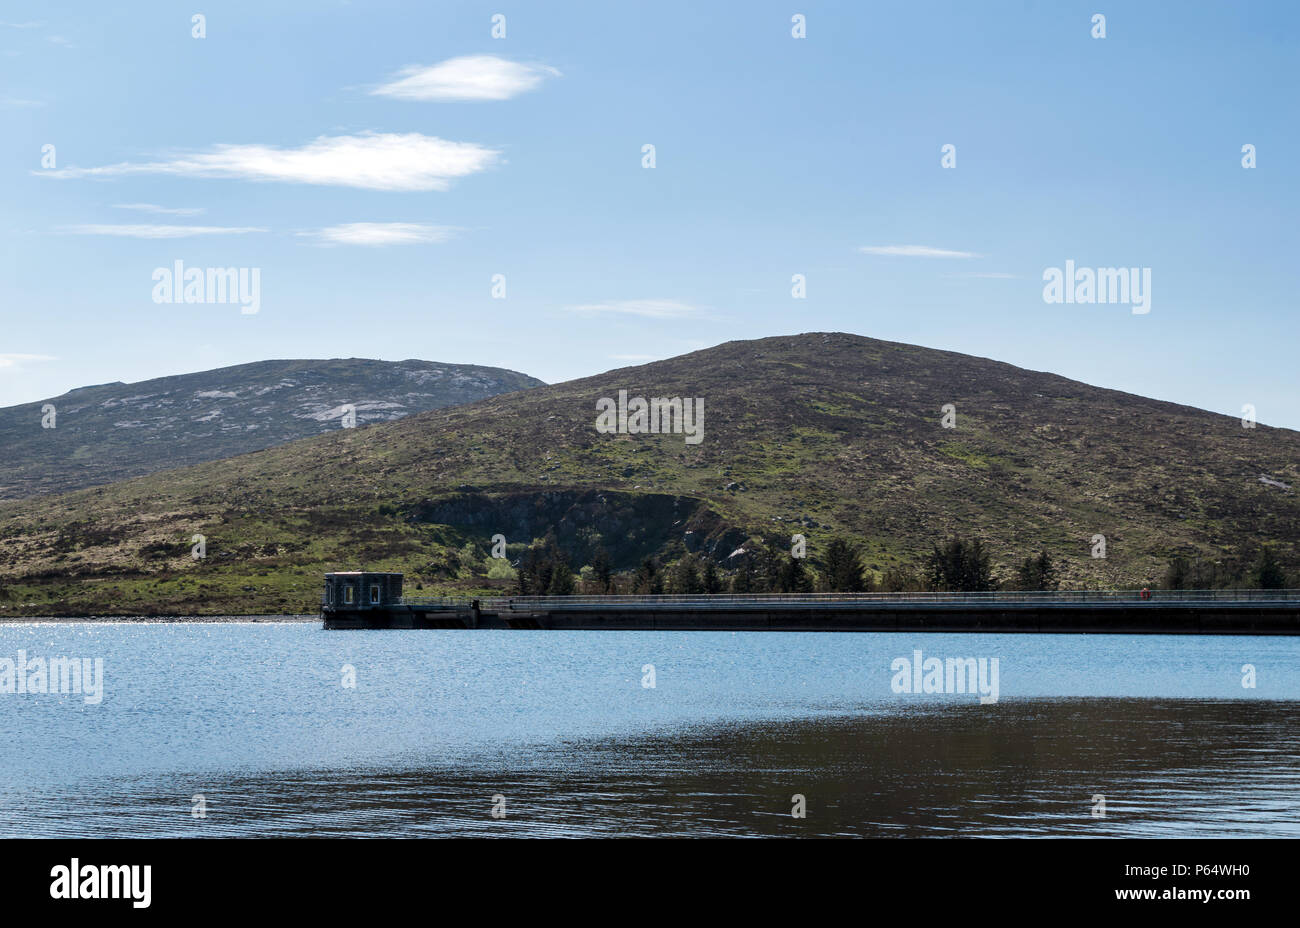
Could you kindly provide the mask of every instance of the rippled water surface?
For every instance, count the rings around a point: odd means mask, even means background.
[[[1300,835],[1300,639],[1265,637],[434,631],[327,632],[305,623],[61,623],[0,625],[0,656],[102,658],[106,685],[98,705],[76,695],[0,694],[0,835],[948,835]],[[896,694],[890,662],[918,650],[926,657],[998,658],[999,699],[989,705],[967,694]],[[791,817],[795,794],[805,797],[806,818]],[[1242,687],[1244,665],[1254,667],[1255,688]],[[355,687],[344,686],[348,666],[355,669]]]

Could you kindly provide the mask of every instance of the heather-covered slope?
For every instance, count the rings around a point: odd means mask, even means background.
[[[250,452],[339,428],[347,405],[354,407],[357,424],[375,423],[542,384],[534,378],[503,369],[412,360],[399,362],[359,359],[266,361],[128,384],[114,383],[81,388],[48,400],[0,409],[0,500],[65,491]],[[53,428],[42,427],[44,405],[54,405]]]
[[[578,567],[602,544],[622,568],[651,552],[667,558],[695,549],[722,562],[748,537],[757,532],[804,533],[814,558],[833,533],[861,540],[869,569],[911,562],[951,531],[981,537],[1003,565],[1045,547],[1061,561],[1066,585],[1127,586],[1153,582],[1171,554],[1250,555],[1261,541],[1275,542],[1281,558],[1294,567],[1300,518],[1300,433],[1263,426],[1245,430],[1237,419],[1100,388],[975,357],[847,335],[816,333],[729,343],[680,357],[291,443],[268,450],[69,494],[0,505],[0,613],[296,611],[315,608],[323,570],[366,566],[406,571],[409,589],[471,589],[486,583],[474,574],[495,532],[519,543],[553,530]],[[681,435],[603,435],[595,429],[597,401],[624,389],[633,395],[704,398],[704,441],[689,445]],[[192,535],[207,536],[207,559],[190,558]],[[1090,539],[1105,534],[1108,558],[1090,558]],[[940,427],[944,404],[956,407],[956,428]]]

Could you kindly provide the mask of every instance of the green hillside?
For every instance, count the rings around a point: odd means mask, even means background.
[[[0,504],[0,614],[308,612],[318,605],[321,573],[331,569],[394,569],[406,572],[408,593],[482,589],[495,583],[482,576],[491,535],[504,534],[512,549],[552,531],[577,570],[602,546],[625,571],[651,553],[667,561],[691,549],[727,567],[731,553],[759,534],[805,534],[813,561],[835,533],[857,539],[872,572],[911,563],[952,532],[981,538],[1003,568],[1045,547],[1060,562],[1065,585],[1105,587],[1153,584],[1173,555],[1249,558],[1265,540],[1294,568],[1300,525],[1300,433],[1263,426],[1245,430],[1236,418],[1094,387],[984,359],[842,334],[813,334],[728,343],[681,357],[298,441],[259,452],[57,496]],[[704,441],[689,445],[682,435],[598,434],[596,403],[623,390],[642,396],[704,398]],[[1107,559],[1089,556],[1094,534],[1107,537]],[[207,558],[189,555],[195,533],[207,536]],[[955,405],[956,428],[941,427],[943,405]]]

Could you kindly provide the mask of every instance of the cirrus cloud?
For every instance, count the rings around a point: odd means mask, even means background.
[[[205,208],[173,208],[144,203],[125,203],[123,204],[113,204],[113,208],[122,209],[166,215],[184,216],[197,215],[205,212]]]
[[[48,355],[16,353],[5,353],[0,355],[0,368],[16,368],[27,362],[55,361],[58,358]]]
[[[494,101],[505,100],[536,88],[547,77],[561,75],[555,68],[516,62],[490,55],[474,55],[453,58],[431,66],[410,66],[398,72],[396,79],[371,91],[371,95],[418,101]]]
[[[95,178],[153,174],[208,178],[225,178],[348,187],[386,191],[414,191],[447,190],[451,180],[483,171],[498,161],[499,152],[474,143],[456,142],[416,133],[390,134],[368,132],[356,135],[332,137],[322,136],[296,149],[254,144],[220,144],[207,151],[180,155],[169,160],[137,163],[127,162],[99,167],[33,171],[38,176],[58,178]]]
[[[455,227],[403,222],[354,222],[327,227],[314,232],[298,233],[316,238],[323,244],[347,244],[369,246],[379,246],[401,244],[429,244],[445,242],[459,230]]]
[[[61,231],[79,235],[101,235],[150,239],[169,239],[213,235],[240,235],[252,232],[267,232],[266,228],[250,227],[183,226],[177,225],[143,224],[81,224],[61,227]]]
[[[884,246],[863,246],[858,250],[866,254],[891,256],[922,257],[973,258],[983,257],[977,253],[944,249],[920,245],[886,245]]]
[[[683,318],[699,314],[699,308],[677,300],[663,299],[634,299],[627,300],[569,306],[565,309],[570,312],[585,314],[612,314],[631,315],[652,318]]]

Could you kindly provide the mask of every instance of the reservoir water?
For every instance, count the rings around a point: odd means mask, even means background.
[[[68,657],[103,661],[103,698],[82,694],[0,692],[0,836],[455,835],[499,836],[710,835],[906,835],[1300,836],[1300,638],[1193,636],[450,631],[327,632],[305,622],[60,622],[0,625],[0,691],[6,660]],[[923,658],[997,660],[997,701],[968,692],[899,692],[898,659],[913,660],[918,649]]]

